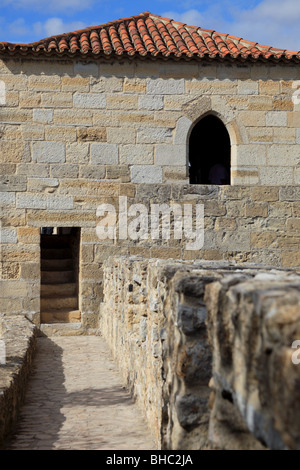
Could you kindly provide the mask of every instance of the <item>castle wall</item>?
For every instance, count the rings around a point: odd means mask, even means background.
[[[0,140],[1,170],[0,185],[1,229],[2,309],[5,314],[27,314],[34,322],[39,323],[40,295],[40,230],[42,226],[81,227],[79,305],[84,326],[94,328],[97,324],[99,299],[102,295],[102,264],[109,255],[141,254],[152,257],[192,259],[234,259],[258,262],[287,267],[299,267],[299,145],[298,126],[300,108],[293,96],[297,90],[293,86],[300,76],[296,65],[238,64],[202,64],[194,62],[122,61],[32,60],[23,58],[0,60],[1,97],[0,116]],[[119,196],[127,197],[128,205],[139,202],[150,209],[150,202],[204,204],[205,218],[205,240],[203,249],[188,251],[184,240],[100,240],[96,233],[98,205],[105,203],[118,205]],[[192,186],[188,184],[188,138],[194,123],[209,111],[221,118],[229,131],[232,147],[231,187]]]
[[[295,385],[299,379],[299,359],[293,362],[293,356],[298,356],[294,342],[299,336],[299,276],[292,271],[270,269],[257,265],[238,265],[228,262],[201,261],[192,263],[172,260],[145,259],[135,256],[108,259],[104,264],[104,300],[100,308],[100,328],[121,371],[141,410],[146,416],[150,427],[156,438],[158,448],[191,450],[210,449],[244,450],[249,449],[299,449],[298,389]]]

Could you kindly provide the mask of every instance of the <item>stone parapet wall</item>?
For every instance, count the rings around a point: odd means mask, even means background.
[[[0,446],[11,431],[12,432],[17,421],[20,408],[24,401],[29,376],[31,372],[36,349],[37,328],[23,316],[15,316],[4,317],[4,333],[1,340],[4,342],[4,348],[1,347],[1,352],[5,360],[0,363]]]
[[[1,186],[2,214],[1,243],[1,294],[2,312],[6,314],[25,314],[39,325],[40,299],[40,228],[44,226],[81,227],[79,274],[79,305],[82,315],[82,321],[85,328],[95,328],[98,320],[99,299],[103,296],[102,276],[102,264],[110,256],[122,255],[127,256],[139,254],[146,257],[192,260],[198,259],[211,260],[236,260],[240,262],[262,263],[287,268],[292,267],[300,269],[300,194],[298,186],[281,187],[220,186],[145,184],[102,182],[83,179],[75,180],[61,177],[54,191],[49,193],[46,188],[40,193],[30,189],[28,179],[24,175],[23,190],[8,182]],[[192,204],[194,218],[196,204],[204,204],[204,246],[198,250],[188,250],[186,238],[174,239],[172,231],[169,239],[152,239],[150,235],[150,217],[152,204]],[[96,232],[97,225],[102,219],[96,215],[98,206],[104,203],[111,204],[119,215],[119,197],[127,198],[128,210],[134,204],[143,204],[149,215],[149,237],[145,240],[134,240],[129,237],[123,240],[100,239]],[[51,205],[47,210],[40,205],[44,199]],[[64,201],[71,205],[55,209]],[[19,196],[26,198],[26,203],[19,204]]]
[[[252,397],[248,405],[245,394],[248,389],[258,396],[261,388],[272,394],[272,384],[269,378],[256,370],[251,361],[253,357],[260,365],[265,355],[264,346],[256,353],[255,345],[247,339],[247,347],[243,350],[235,344],[230,346],[238,358],[232,374],[217,368],[223,353],[219,353],[228,330],[221,331],[214,325],[216,308],[222,313],[223,299],[215,294],[219,285],[229,286],[244,282],[253,293],[253,299],[259,292],[259,287],[270,287],[272,281],[274,286],[269,298],[280,299],[291,305],[290,314],[285,320],[294,335],[284,337],[286,357],[280,356],[282,367],[278,369],[276,379],[287,396],[287,408],[298,392],[291,387],[300,378],[300,369],[292,364],[294,374],[286,386],[281,381],[290,374],[291,345],[298,332],[297,322],[299,307],[295,290],[300,287],[300,278],[295,272],[265,267],[253,264],[241,265],[231,262],[203,261],[195,262],[122,257],[108,259],[104,264],[104,300],[100,308],[100,330],[107,341],[128,385],[148,420],[151,429],[156,438],[158,447],[165,449],[207,449],[216,448],[251,449],[277,448],[279,440],[266,439],[260,432],[266,421],[269,425],[269,435],[280,435],[284,441],[287,428],[277,427],[273,402],[276,403],[276,397],[271,396],[267,405],[264,401],[255,411],[255,428],[248,418]],[[235,392],[233,379],[245,371],[248,383],[242,381],[236,395],[239,403],[234,402]],[[249,322],[253,327],[252,336],[259,338],[265,325],[262,318],[261,325]],[[233,305],[227,315],[239,309],[238,303],[231,299]],[[229,318],[224,315],[227,328],[233,328]],[[297,422],[293,421],[294,435],[299,431]],[[227,425],[229,429],[226,433],[227,439],[222,437]],[[249,305],[241,315],[248,315]],[[253,390],[248,384],[252,376]],[[229,386],[224,388],[225,379],[229,381]],[[217,380],[224,373],[224,380]],[[207,322],[207,306],[210,310]],[[290,289],[295,293],[291,298]],[[274,417],[270,424],[270,415]]]
[[[243,434],[243,428],[247,427],[258,440],[270,449],[300,449],[300,418],[299,409],[300,391],[299,387],[300,373],[299,354],[294,348],[300,345],[300,276],[279,274],[262,273],[249,280],[240,275],[225,278],[207,286],[205,297],[207,308],[207,316],[208,332],[213,352],[213,381],[211,385],[215,392],[215,397],[211,415],[209,437],[217,445],[224,449],[240,448],[245,444],[239,434]]]

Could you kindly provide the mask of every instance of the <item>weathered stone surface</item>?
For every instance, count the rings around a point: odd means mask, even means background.
[[[23,404],[29,376],[32,370],[33,360],[35,354],[36,346],[37,328],[21,315],[16,316],[5,317],[2,322],[0,320],[0,329],[2,324],[2,337],[0,333],[1,342],[3,341],[5,347],[0,351],[5,353],[4,361],[0,362],[0,446],[14,428],[18,418],[21,405]]]
[[[235,436],[227,442],[213,430],[228,412],[226,397],[230,399],[248,430],[264,445],[272,449],[300,449],[300,435],[298,411],[299,391],[294,385],[299,379],[300,370],[297,362],[293,362],[293,358],[297,356],[293,343],[300,335],[300,298],[299,294],[300,278],[294,274],[274,273],[258,273],[252,280],[247,281],[242,277],[221,280],[208,286],[205,295],[208,317],[208,331],[213,352],[213,367],[214,387],[219,399],[215,403],[215,412],[211,419],[212,438],[217,445],[226,448],[236,448],[240,445],[237,433],[238,428],[234,429],[234,422],[231,421],[231,430]]]

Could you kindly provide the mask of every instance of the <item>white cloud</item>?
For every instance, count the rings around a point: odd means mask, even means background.
[[[204,20],[204,15],[195,9],[190,9],[180,14],[176,12],[172,11],[169,11],[162,14],[162,16],[182,22],[187,24],[188,25],[197,26],[201,26]]]
[[[0,0],[3,6],[7,5],[11,5],[16,9],[24,9],[28,11],[30,9],[37,11],[49,11],[53,12],[72,11],[73,14],[76,11],[80,11],[89,9],[95,2],[95,0],[50,0],[52,1],[46,0]]]
[[[262,0],[258,5],[246,8],[242,8],[239,3],[232,4],[228,11],[228,4],[223,8],[212,3],[208,7],[205,12],[201,12],[195,9],[191,9],[180,13],[174,11],[166,12],[163,16],[169,17],[175,20],[184,22],[191,25],[198,25],[203,28],[215,30],[219,32],[241,37],[248,40],[283,49],[300,50],[300,36],[299,32],[300,16],[300,3],[293,0]]]
[[[86,26],[83,22],[77,21],[66,23],[60,18],[56,17],[52,17],[47,20],[43,23],[44,22],[36,22],[33,27],[34,27],[34,31],[40,38],[45,37],[51,36],[74,31],[82,29],[86,27]]]
[[[9,32],[17,37],[21,37],[27,34],[28,34],[29,30],[28,26],[26,24],[24,19],[23,18],[19,18],[17,19],[11,23],[10,23],[8,28]]]

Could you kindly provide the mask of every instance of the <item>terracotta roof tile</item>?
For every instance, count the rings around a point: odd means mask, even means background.
[[[54,36],[29,44],[16,44],[4,42],[0,42],[0,55],[13,55],[59,56],[102,57],[142,57],[161,58],[167,60],[192,59],[201,60],[206,59],[210,60],[253,61],[269,61],[300,62],[300,52],[274,48],[245,40],[241,38],[194,26],[190,26],[173,20],[146,12],[138,15],[73,32]]]

